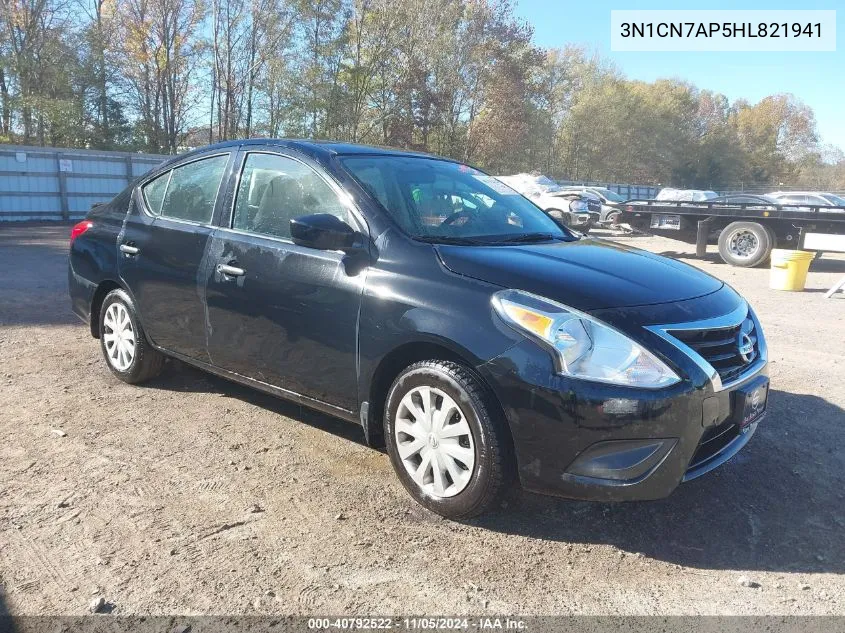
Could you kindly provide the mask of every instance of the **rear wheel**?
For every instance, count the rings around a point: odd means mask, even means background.
[[[150,346],[138,320],[133,302],[127,293],[121,289],[115,289],[106,296],[101,307],[99,328],[101,347],[105,359],[111,372],[122,381],[132,384],[144,382],[160,374],[164,358],[162,354]]]
[[[500,412],[488,391],[468,367],[452,362],[432,360],[417,363],[407,368],[396,378],[389,392],[385,414],[385,434],[389,456],[399,479],[414,499],[427,508],[449,519],[466,519],[486,512],[498,505],[512,470],[510,439]]]
[[[765,262],[770,256],[774,241],[771,233],[760,224],[751,222],[734,222],[725,227],[719,235],[718,246],[721,258],[728,264],[741,267],[750,267],[757,266]]]

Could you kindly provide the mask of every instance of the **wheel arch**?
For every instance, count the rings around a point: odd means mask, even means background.
[[[121,284],[113,279],[105,279],[99,283],[95,291],[91,302],[89,324],[91,335],[99,340],[100,334],[99,330],[100,314],[105,297],[112,291],[116,289],[127,289]]]
[[[561,223],[568,228],[572,223],[572,216],[570,211],[552,206],[550,206],[544,209],[547,215],[557,223]]]
[[[479,382],[488,392],[499,413],[504,417],[504,409],[495,393],[487,382],[476,369],[470,353],[439,341],[427,340],[419,340],[402,343],[383,356],[373,372],[367,392],[368,400],[363,404],[361,412],[361,421],[365,431],[367,443],[372,446],[384,447],[384,410],[389,390],[394,381],[401,371],[415,363],[426,360],[436,360],[456,362],[468,368]]]

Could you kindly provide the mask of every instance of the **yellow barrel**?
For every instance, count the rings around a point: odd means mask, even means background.
[[[773,289],[789,291],[803,291],[805,286],[807,274],[815,253],[798,250],[773,249],[771,256],[771,268],[770,287]]]

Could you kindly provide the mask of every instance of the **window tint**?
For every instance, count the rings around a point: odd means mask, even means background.
[[[163,197],[160,214],[165,217],[203,223],[210,222],[218,191],[229,156],[221,155],[193,162],[173,169]],[[160,177],[144,187],[148,205],[151,201],[146,190],[164,177]],[[154,213],[156,208],[151,205],[151,209]]]
[[[233,228],[283,238],[290,238],[290,219],[304,215],[324,213],[333,215],[348,223],[352,223],[349,212],[326,182],[311,168],[293,159],[272,154],[252,153],[247,155],[239,185],[235,205]]]
[[[169,179],[172,172],[168,171],[145,185],[142,188],[144,198],[147,206],[154,215],[160,215],[162,204]]]

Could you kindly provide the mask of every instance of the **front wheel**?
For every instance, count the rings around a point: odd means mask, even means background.
[[[385,434],[389,456],[399,479],[414,499],[428,509],[449,519],[467,519],[493,509],[499,503],[512,471],[510,438],[501,413],[489,392],[469,368],[453,362],[431,360],[417,363],[407,368],[396,378],[389,392],[385,414]]]
[[[760,224],[752,222],[733,222],[723,229],[719,235],[718,244],[720,256],[726,263],[740,267],[753,267],[764,263],[770,256],[774,242],[772,234]]]
[[[123,289],[115,289],[105,297],[100,312],[99,332],[102,352],[110,370],[118,378],[124,382],[132,384],[144,382],[160,374],[163,362],[163,355],[149,345],[139,322],[134,305],[129,295]]]
[[[567,212],[555,208],[551,208],[546,210],[547,215],[553,219],[558,225],[564,228],[571,228],[572,220],[572,216]]]

